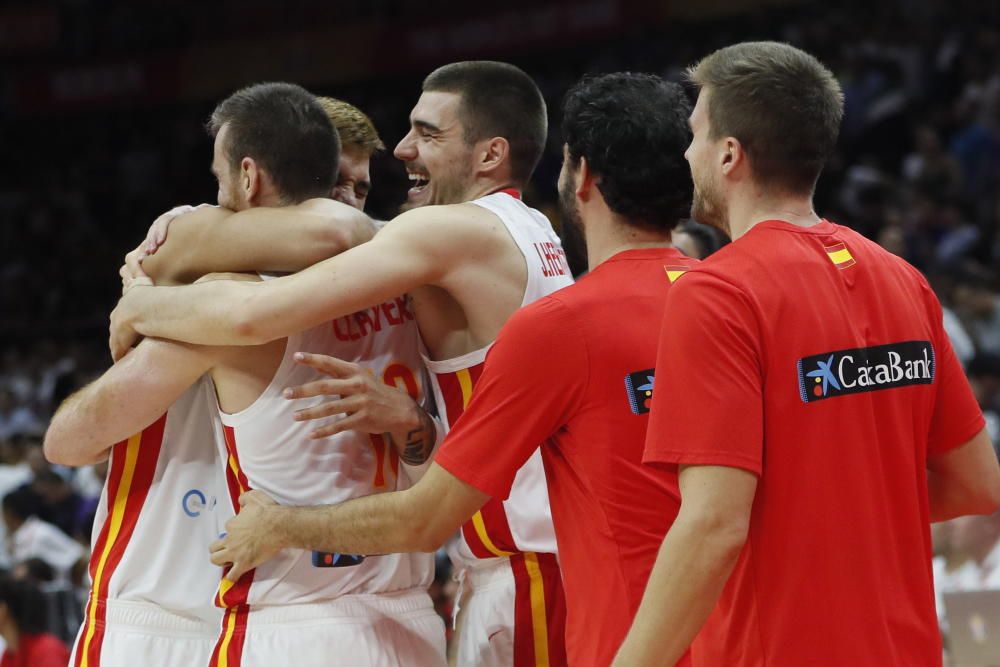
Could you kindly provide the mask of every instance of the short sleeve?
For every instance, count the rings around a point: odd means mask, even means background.
[[[722,279],[702,271],[690,271],[670,288],[666,301],[656,364],[656,394],[652,406],[643,461],[647,463],[731,466],[762,474],[763,442],[763,391],[757,319],[750,301],[739,289]]]
[[[984,417],[947,334],[944,329],[942,308],[929,286],[924,285],[925,297],[928,301],[928,310],[932,319],[935,337],[934,345],[935,361],[935,382],[937,386],[928,438],[928,457],[941,455],[971,440],[985,425]]]
[[[517,472],[538,447],[567,422],[580,400],[587,382],[588,367],[582,334],[573,323],[569,309],[550,296],[517,312],[503,328],[487,356],[483,372],[475,386],[468,406],[446,437],[433,460],[458,478],[495,498],[507,499]]]

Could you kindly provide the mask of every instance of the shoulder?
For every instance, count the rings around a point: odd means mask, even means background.
[[[175,231],[177,223],[181,223],[181,228],[186,225],[193,226],[198,226],[216,223],[233,215],[233,211],[229,209],[214,205],[202,205],[177,217],[171,223],[171,231]]]

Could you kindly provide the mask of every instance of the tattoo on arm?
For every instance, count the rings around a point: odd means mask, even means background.
[[[407,433],[406,441],[399,456],[407,465],[421,465],[428,460],[433,450],[436,439],[436,427],[434,421],[427,412],[418,406],[420,425]],[[386,433],[389,440],[393,441],[391,434]]]

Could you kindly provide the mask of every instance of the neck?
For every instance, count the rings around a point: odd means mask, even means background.
[[[509,180],[492,179],[488,181],[481,181],[476,183],[467,191],[464,201],[468,202],[488,195],[504,189],[514,189],[519,191],[522,189]]]
[[[767,220],[781,220],[797,226],[808,227],[818,224],[821,220],[814,210],[811,196],[784,195],[776,196],[766,196],[756,190],[750,197],[733,200],[729,208],[729,220],[731,237],[734,241],[745,234],[756,225]]]
[[[588,269],[592,270],[616,254],[628,250],[657,247],[672,247],[670,230],[649,229],[632,226],[624,222],[620,217],[609,213],[593,217],[590,221],[584,225],[584,236],[586,241],[588,260]]]

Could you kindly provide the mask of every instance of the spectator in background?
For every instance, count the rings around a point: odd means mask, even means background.
[[[1000,356],[1000,295],[991,289],[987,278],[970,276],[963,279],[956,288],[955,293],[956,311],[965,323],[978,352]]]
[[[83,499],[77,494],[69,481],[54,470],[49,469],[37,474],[31,489],[37,494],[40,504],[38,510],[38,517],[55,526],[68,535],[76,539],[89,540],[90,526],[86,525],[86,512]]]
[[[985,417],[987,426],[994,443],[998,443],[998,436],[1000,436],[1000,356],[988,354],[982,354],[975,357],[968,366],[967,372],[975,395]]]
[[[0,667],[66,667],[70,654],[65,644],[55,636],[48,632],[47,605],[42,594],[34,583],[27,581],[18,581],[4,575],[0,580],[0,634],[6,644],[0,662]]]
[[[16,435],[25,434],[43,434],[46,426],[35,414],[28,405],[18,403],[14,392],[8,388],[1,388],[0,393],[0,438],[9,438]]]
[[[718,250],[729,241],[713,228],[690,219],[687,219],[672,231],[672,242],[675,247],[687,256],[696,259],[704,259]]]
[[[38,558],[46,562],[55,570],[57,579],[63,581],[67,580],[74,565],[85,555],[84,550],[80,545],[54,525],[44,522],[36,516],[37,510],[35,498],[28,487],[23,487],[4,497],[2,502],[3,518],[8,534],[9,550],[12,562],[15,566],[32,558]]]

